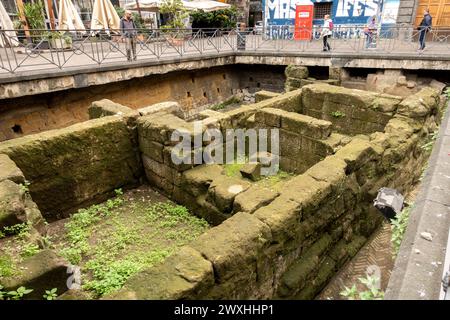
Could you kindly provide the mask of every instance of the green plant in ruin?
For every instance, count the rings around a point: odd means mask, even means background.
[[[358,290],[356,283],[350,288],[347,287],[339,294],[343,297],[349,300],[382,300],[385,294],[380,290],[379,285],[379,277],[366,275],[366,278],[358,278],[358,282],[365,287],[365,290]]]
[[[402,240],[408,224],[409,215],[412,208],[411,206],[407,206],[407,207],[403,209],[401,213],[397,214],[396,218],[391,220],[391,227],[392,233],[391,240],[393,248],[393,252],[394,258],[396,257],[399,251]]]
[[[93,293],[97,298],[121,288],[129,277],[145,268],[161,262],[179,248],[191,241],[206,230],[209,226],[206,221],[193,216],[185,207],[169,202],[159,202],[151,204],[141,199],[130,201],[124,201],[121,190],[116,190],[116,197],[102,204],[93,206],[78,211],[65,226],[66,232],[66,239],[62,244],[58,245],[60,254],[72,263],[81,266],[83,289]]]

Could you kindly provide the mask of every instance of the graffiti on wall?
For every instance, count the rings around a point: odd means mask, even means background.
[[[333,6],[332,17],[336,23],[345,24],[359,24],[366,23],[369,17],[376,15],[376,16],[380,16],[384,2],[390,2],[393,0],[333,0]],[[286,25],[294,23],[295,15],[295,7],[298,0],[263,0],[263,5],[265,9],[265,19],[268,25]],[[312,2],[319,2],[316,0],[312,0]],[[398,2],[400,0],[394,0]]]
[[[297,0],[265,0],[265,5],[263,2],[265,9],[265,18],[269,25],[290,25],[294,24],[295,17],[295,13]]]
[[[337,7],[335,17],[369,17],[377,14],[379,3],[380,5],[380,0],[341,0],[337,2]]]

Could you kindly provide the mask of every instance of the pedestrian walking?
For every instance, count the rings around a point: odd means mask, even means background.
[[[124,16],[120,22],[120,29],[122,36],[125,40],[126,44],[126,52],[128,61],[137,60],[136,51],[136,38],[137,34],[136,25],[132,17],[131,11],[126,10]]]
[[[366,35],[366,42],[365,47],[366,49],[374,47],[374,41],[376,34],[377,31],[376,18],[374,15],[370,20],[367,26],[366,26],[364,30],[364,34]]]
[[[246,25],[245,23],[240,23],[238,28],[237,35],[237,49],[240,51],[245,51],[246,45],[246,38],[247,34]]]
[[[419,38],[419,49],[417,50],[424,50],[425,46],[425,40],[427,32],[431,31],[432,22],[432,18],[430,14],[429,13],[429,9],[425,9],[424,12],[424,16],[418,28],[416,28],[420,31]]]
[[[332,36],[333,24],[332,20],[330,18],[330,14],[329,16],[328,14],[324,16],[324,26],[323,24],[321,35],[323,39],[323,51],[330,51],[331,49],[331,47],[328,41],[330,40],[328,39]]]

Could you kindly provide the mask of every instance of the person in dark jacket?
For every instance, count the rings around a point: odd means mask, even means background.
[[[133,55],[133,60],[136,60],[136,37],[137,33],[136,26],[135,22],[133,21],[131,12],[127,10],[124,15],[120,22],[120,30],[122,35],[125,39],[126,43],[126,49],[127,57],[128,61],[132,61],[131,52]]]
[[[419,37],[419,50],[424,50],[425,46],[425,40],[427,32],[431,31],[432,22],[432,18],[430,14],[429,13],[429,9],[425,9],[424,12],[424,17],[421,22],[418,28],[420,32]]]

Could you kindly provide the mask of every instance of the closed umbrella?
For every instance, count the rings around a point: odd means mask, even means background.
[[[85,31],[85,27],[76,9],[71,0],[60,0],[59,5],[59,23],[58,30],[70,30]]]
[[[120,18],[110,0],[95,0],[93,8],[91,26],[91,30],[105,30],[108,34],[112,30],[115,32],[119,30],[120,26]]]
[[[19,44],[18,39],[16,33],[13,29],[14,29],[13,24],[11,20],[2,3],[1,1],[0,4],[0,28],[4,30],[10,30],[8,31],[2,32],[0,35],[0,47],[4,47],[8,45],[11,46],[18,46]]]

